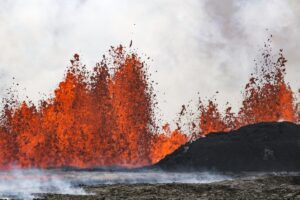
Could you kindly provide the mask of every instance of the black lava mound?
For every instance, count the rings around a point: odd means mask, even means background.
[[[300,125],[288,122],[266,122],[245,126],[237,130],[226,133],[224,132],[212,133],[191,143],[188,143],[182,146],[174,152],[166,157],[153,167],[169,171],[197,171],[210,170],[234,172],[253,171],[300,171]]]

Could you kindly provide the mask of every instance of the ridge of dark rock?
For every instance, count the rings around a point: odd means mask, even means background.
[[[163,159],[153,167],[168,171],[201,171],[205,170],[228,171],[240,172],[245,171],[300,171],[300,126],[290,122],[263,122],[245,126],[233,131],[225,133],[226,132],[210,133],[205,137],[197,139],[196,141],[183,145],[174,152]]]

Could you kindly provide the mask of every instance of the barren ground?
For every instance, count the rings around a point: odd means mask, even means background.
[[[256,178],[252,177],[244,178],[233,180],[207,184],[131,184],[118,184],[108,185],[84,186],[85,190],[95,194],[93,195],[82,196],[62,195],[47,195],[45,199],[50,199],[54,200],[61,199],[133,199],[211,199],[300,199],[300,176],[265,176]]]

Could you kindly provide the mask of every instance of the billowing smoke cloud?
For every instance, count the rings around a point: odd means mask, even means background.
[[[191,99],[197,99],[197,91],[203,97],[211,97],[217,91],[221,92],[217,96],[222,105],[227,101],[231,101],[236,108],[241,98],[240,92],[246,83],[249,74],[253,69],[253,60],[258,54],[258,50],[269,35],[274,34],[274,49],[284,48],[288,61],[288,78],[294,90],[300,87],[298,65],[300,57],[299,53],[300,41],[298,34],[300,30],[300,3],[296,0],[255,0],[251,1],[239,0],[225,0],[221,2],[217,0],[194,0],[186,1],[174,0],[132,1],[110,0],[76,0],[72,1],[32,0],[25,1],[19,0],[12,1],[6,0],[0,0],[0,62],[1,94],[5,93],[3,89],[10,84],[9,80],[14,76],[21,86],[27,89],[24,94],[36,100],[40,98],[40,92],[50,94],[61,79],[70,57],[76,52],[80,53],[84,63],[91,67],[95,64],[111,45],[123,44],[128,45],[132,38],[133,46],[139,52],[151,57],[153,61],[149,63],[154,80],[159,83],[155,88],[158,92],[159,105],[166,121],[172,120],[183,104],[187,103]]]

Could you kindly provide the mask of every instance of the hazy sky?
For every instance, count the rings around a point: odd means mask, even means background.
[[[35,100],[40,99],[40,93],[51,94],[63,77],[66,68],[72,55],[77,52],[81,55],[82,61],[91,68],[107,51],[111,45],[115,46],[121,44],[127,45],[133,39],[133,46],[141,55],[150,56],[153,60],[148,63],[151,72],[158,71],[152,75],[152,79],[160,84],[154,87],[158,92],[159,105],[164,120],[169,121],[180,111],[181,105],[192,99],[197,100],[199,91],[201,97],[211,97],[218,91],[217,97],[219,104],[224,105],[228,100],[237,108],[241,98],[240,93],[247,81],[250,73],[253,69],[253,61],[257,56],[265,40],[270,34],[274,35],[273,43],[275,49],[283,48],[288,61],[287,78],[294,90],[300,87],[299,77],[300,73],[299,63],[300,59],[300,1],[296,0],[153,0],[43,0],[0,0],[0,94],[4,95],[4,89],[10,86],[13,77],[26,90],[21,93]]]

